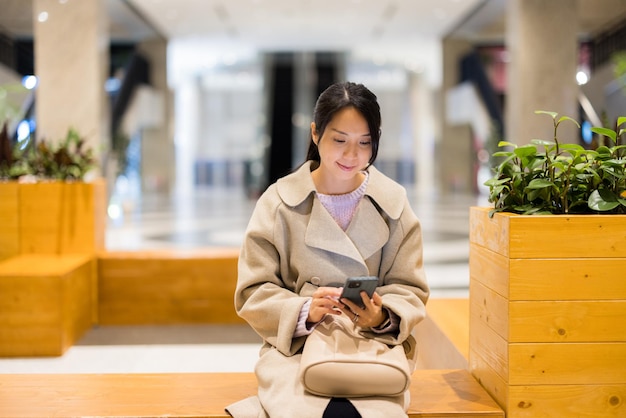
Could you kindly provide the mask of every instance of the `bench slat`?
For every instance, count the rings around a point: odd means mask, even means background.
[[[36,416],[59,417],[79,416],[102,417],[136,417],[157,416],[180,417],[228,417],[224,410],[225,405],[256,394],[256,379],[253,373],[173,373],[167,374],[40,374],[0,375],[0,416],[10,416],[15,418]],[[419,370],[414,373],[409,417],[504,417],[504,413],[467,370]]]

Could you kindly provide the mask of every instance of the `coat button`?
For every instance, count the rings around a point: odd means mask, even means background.
[[[310,282],[311,280],[311,283],[315,285],[319,285],[321,283],[321,279],[319,277],[315,276],[312,276]]]

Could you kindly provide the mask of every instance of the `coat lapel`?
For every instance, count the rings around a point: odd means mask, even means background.
[[[361,201],[353,219],[346,232],[352,242],[357,243],[358,250],[363,259],[367,259],[377,252],[386,244],[389,239],[389,229],[383,218],[375,206],[369,198],[364,197]]]
[[[306,245],[339,254],[353,259],[365,265],[365,260],[379,250],[387,241],[389,237],[389,230],[381,215],[369,199],[364,198],[361,202],[357,211],[347,231],[343,231],[317,198],[314,198],[311,216],[305,235],[305,241]]]

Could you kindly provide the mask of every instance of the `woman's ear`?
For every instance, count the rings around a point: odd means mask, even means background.
[[[317,145],[319,141],[319,139],[317,131],[315,122],[311,122],[310,128],[311,126],[311,135],[313,142]]]

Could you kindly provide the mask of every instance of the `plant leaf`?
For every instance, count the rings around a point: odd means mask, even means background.
[[[498,146],[499,147],[503,147],[510,146],[514,148],[517,148],[517,144],[512,143],[507,141],[499,141]]]
[[[536,109],[535,114],[544,114],[548,115],[552,117],[552,119],[556,119],[556,118],[558,115],[558,113],[549,111],[537,110]]]
[[[574,123],[579,129],[580,127],[579,123],[575,120],[567,116],[563,116],[558,120],[557,124],[559,124],[563,121],[570,121]]]
[[[553,186],[554,185],[551,181],[544,179],[532,179],[527,186],[528,189],[539,189]]]
[[[598,190],[594,190],[590,195],[588,201],[588,206],[592,209],[598,211],[609,211],[615,208],[620,204],[615,197],[609,192],[608,196],[603,189],[602,193]],[[609,197],[609,195],[612,196],[614,200],[605,200],[606,197]]]
[[[528,156],[535,155],[537,151],[536,147],[532,145],[527,145],[516,148],[514,152],[518,157],[524,157]]]
[[[615,131],[612,130],[607,128],[598,127],[595,127],[591,128],[592,133],[593,132],[600,135],[606,136],[612,139],[615,144],[617,136],[617,135]]]

